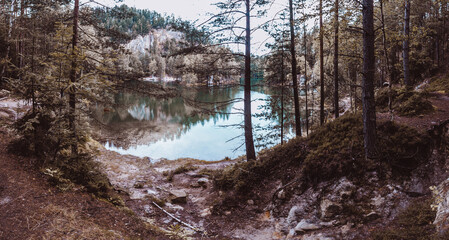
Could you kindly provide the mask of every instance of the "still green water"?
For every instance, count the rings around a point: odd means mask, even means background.
[[[123,154],[129,154],[141,157],[148,157],[153,160],[162,159],[194,158],[211,161],[224,159],[225,157],[234,158],[244,154],[243,119],[243,88],[239,87],[206,87],[183,90],[181,96],[167,99],[158,99],[126,93],[118,94],[115,100],[118,106],[110,111],[97,111],[96,117],[112,131],[111,135],[118,136],[105,143],[106,148]],[[265,107],[273,92],[269,89],[260,88],[252,90],[252,104],[254,135],[257,145],[261,145],[258,149],[280,143],[280,131],[275,127],[279,125],[278,113],[272,112],[272,108]],[[286,128],[287,138],[291,136],[291,128]]]

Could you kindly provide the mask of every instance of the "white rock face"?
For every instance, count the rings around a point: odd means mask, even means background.
[[[439,231],[442,232],[449,230],[449,179],[447,179],[439,185],[436,189],[437,194],[436,195],[436,203],[438,204],[436,217],[434,223]]]
[[[290,210],[287,218],[287,222],[289,225],[295,223],[296,219],[297,219],[297,213],[301,212],[302,209],[298,206],[293,206]]]
[[[156,39],[158,45],[162,44],[168,41],[173,39],[176,40],[181,40],[183,36],[183,34],[179,32],[172,31],[163,29],[160,29],[156,30],[152,30],[151,32],[144,36],[139,35],[138,37],[132,40],[127,44],[126,44],[125,48],[130,50],[134,53],[138,53],[143,54],[148,53],[148,50],[152,48],[154,45]]]

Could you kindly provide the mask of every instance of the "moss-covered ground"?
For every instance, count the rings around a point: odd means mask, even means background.
[[[415,129],[405,126],[398,125],[392,122],[380,122],[377,127],[378,141],[378,158],[369,160],[365,158],[363,143],[363,126],[361,115],[348,114],[334,121],[329,123],[318,129],[307,138],[296,138],[283,145],[279,145],[260,154],[259,161],[244,161],[228,167],[221,171],[217,171],[214,175],[214,182],[216,187],[226,190],[233,189],[243,193],[248,193],[250,189],[260,184],[260,182],[271,177],[280,171],[295,168],[298,176],[286,176],[290,178],[299,177],[307,183],[313,185],[326,181],[347,177],[356,181],[362,181],[367,172],[376,170],[390,177],[400,178],[407,177],[409,173],[427,160],[430,154],[431,139],[425,134],[419,132]],[[276,175],[279,180],[289,173],[280,176]]]
[[[428,92],[419,92],[406,88],[384,88],[377,91],[376,96],[376,102],[377,110],[381,112],[389,111],[389,99],[391,96],[392,106],[392,110],[397,114],[401,116],[412,117],[431,113],[435,110],[428,98],[429,95]]]

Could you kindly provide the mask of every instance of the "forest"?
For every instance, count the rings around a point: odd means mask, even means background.
[[[187,3],[179,0],[157,2],[54,0],[1,0],[0,8],[0,239],[372,239],[449,239],[449,64],[449,0],[199,0]]]

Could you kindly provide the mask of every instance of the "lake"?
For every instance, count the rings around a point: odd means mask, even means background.
[[[182,94],[178,97],[159,99],[127,93],[120,93],[115,97],[116,107],[108,109],[98,105],[94,115],[105,127],[108,136],[113,136],[106,141],[105,146],[108,150],[116,151],[122,154],[129,154],[141,157],[148,157],[153,160],[163,159],[193,158],[210,161],[221,160],[227,157],[234,158],[245,154],[243,131],[243,87],[213,87],[191,88],[182,89]],[[262,87],[253,89],[252,94],[252,107],[255,144],[259,145],[258,149],[280,143],[278,111],[277,112],[267,104],[275,91]],[[287,127],[287,138],[291,136],[291,128]]]

